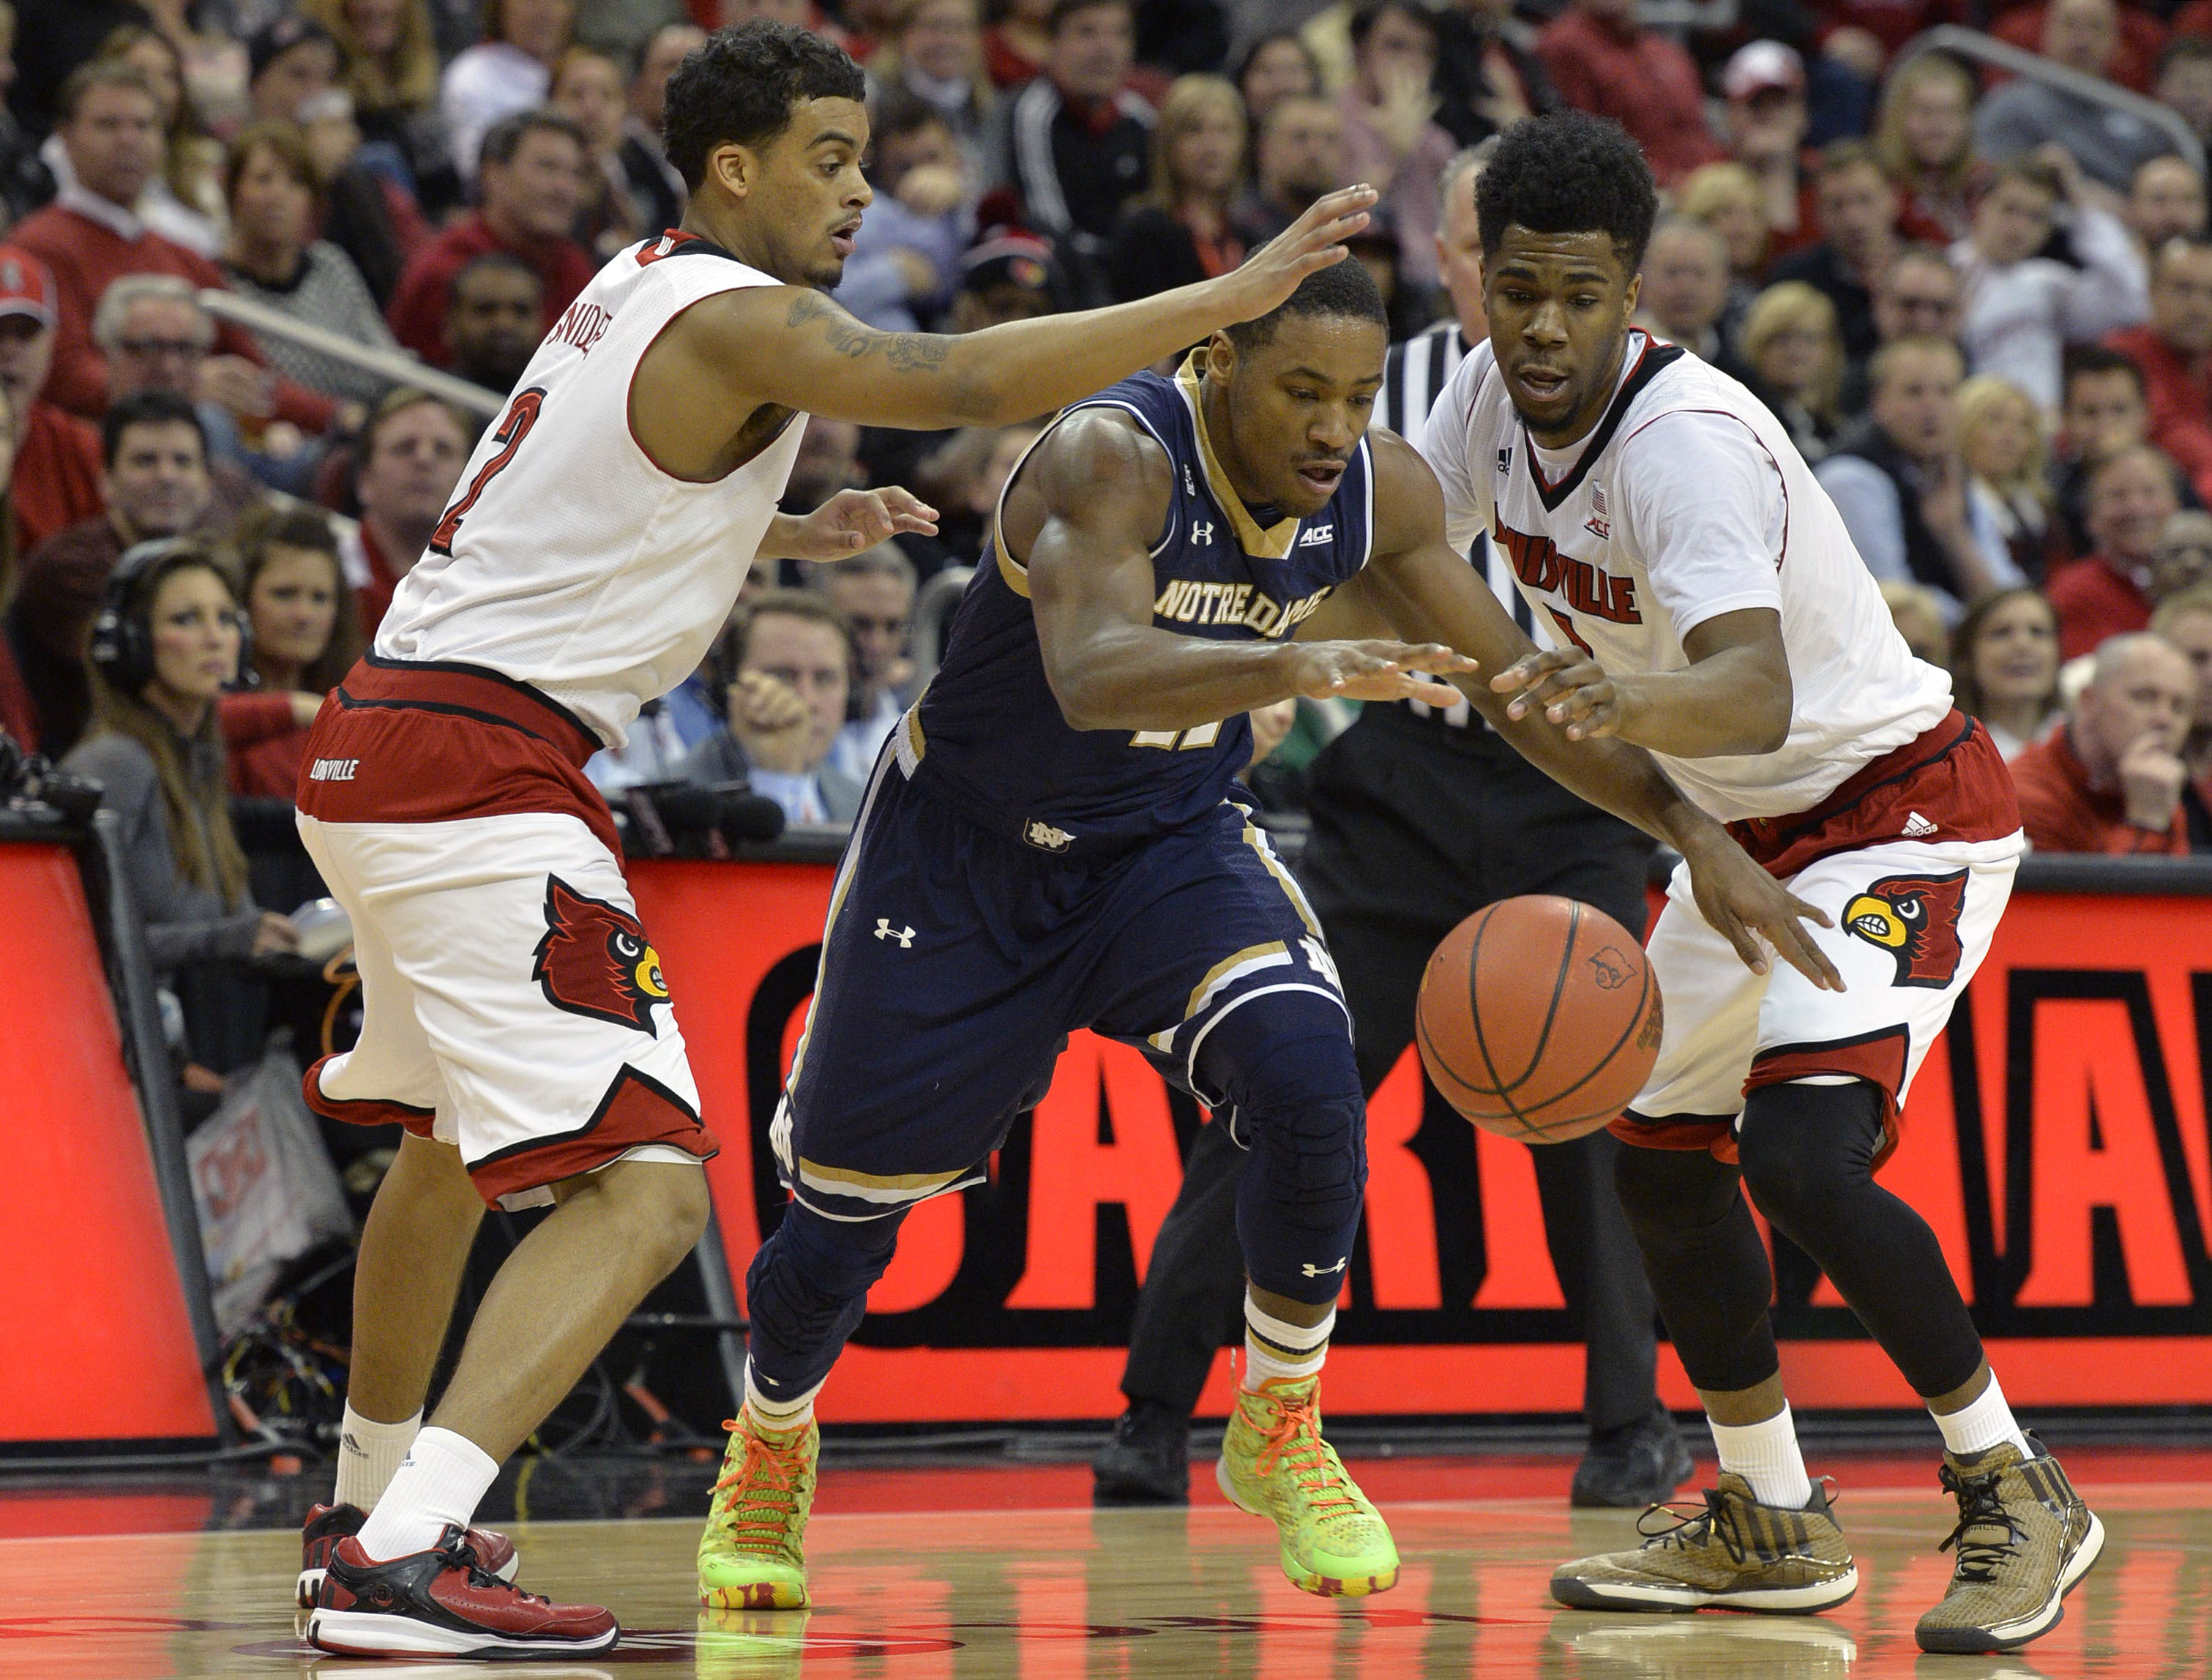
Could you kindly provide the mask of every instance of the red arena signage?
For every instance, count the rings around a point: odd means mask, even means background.
[[[2015,899],[1990,959],[1918,1077],[1887,1181],[1930,1218],[2017,1402],[2048,1406],[2212,1403],[2212,1273],[2207,1078],[2212,1078],[2212,900],[2023,893]],[[1121,1345],[1154,1237],[1178,1189],[1182,1147],[1204,1117],[1126,1048],[1080,1033],[1068,1045],[1046,1102],[1015,1126],[987,1184],[919,1208],[823,1402],[825,1419],[847,1422],[1108,1416],[1120,1409]],[[1573,1410],[1579,1408],[1583,1362],[1545,1247],[1533,1170],[1525,1147],[1475,1131],[1428,1092],[1410,1052],[1370,1103],[1368,1214],[1348,1276],[1331,1362],[1332,1412],[1392,1415]],[[709,1168],[732,1270],[738,1275],[784,1201],[764,1140],[811,989],[831,873],[825,865],[633,862],[639,908],[662,956],[722,1154]],[[1793,1395],[1805,1407],[1911,1406],[1916,1401],[1823,1279],[1785,1244],[1778,1257],[1778,1322]],[[1694,1403],[1686,1380],[1662,1348],[1662,1392],[1677,1406]],[[1226,1372],[1218,1367],[1206,1404],[1225,1404]]]

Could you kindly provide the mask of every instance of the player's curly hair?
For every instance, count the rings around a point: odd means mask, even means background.
[[[1370,271],[1356,257],[1347,256],[1307,276],[1285,301],[1269,313],[1226,327],[1226,335],[1241,356],[1271,343],[1282,320],[1294,316],[1317,317],[1328,316],[1373,321],[1388,334],[1389,324],[1388,307]]]
[[[666,157],[692,192],[702,184],[707,158],[715,146],[732,143],[757,148],[771,142],[787,127],[799,100],[823,98],[865,99],[866,80],[861,69],[841,47],[814,33],[763,19],[719,29],[684,58],[669,81],[665,100],[664,143]]]
[[[1658,213],[1658,200],[1652,173],[1638,146],[1616,122],[1577,111],[1564,110],[1518,122],[1506,131],[1476,184],[1476,204],[1482,250],[1486,259],[1496,257],[1506,228],[1516,225],[1545,234],[1603,231],[1632,274],[1639,267]]]

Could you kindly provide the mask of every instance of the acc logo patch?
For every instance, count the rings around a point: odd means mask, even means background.
[[[669,996],[657,954],[635,917],[614,905],[582,894],[550,874],[544,910],[548,931],[535,948],[532,974],[550,1003],[564,1011],[658,1035],[651,1013],[653,1004],[667,1001]]]
[[[1844,911],[1844,925],[1850,934],[1890,952],[1897,965],[1893,984],[1940,989],[1951,984],[1964,955],[1958,927],[1968,871],[1962,871],[1942,876],[1901,875],[1879,879],[1850,900]]]

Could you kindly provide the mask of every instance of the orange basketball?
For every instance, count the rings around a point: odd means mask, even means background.
[[[1559,1142],[1585,1135],[1613,1120],[1642,1089],[1658,1054],[1662,1024],[1661,996],[1639,943],[1614,919],[1586,904],[1549,894],[1502,900],[1462,922],[1435,950],[1423,977],[1417,1008],[1417,1038],[1423,1063],[1437,1088],[1465,1118],[1498,1135],[1533,1143]]]

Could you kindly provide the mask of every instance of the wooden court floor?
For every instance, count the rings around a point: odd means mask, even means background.
[[[1895,1676],[1960,1680],[2204,1680],[2212,1674],[2212,1482],[2200,1453],[2176,1459],[2186,1479],[2080,1480],[2111,1533],[2104,1560],[2069,1602],[2064,1624],[2025,1653],[2008,1658],[1923,1657],[1910,1628],[1946,1579],[1947,1504],[1932,1486],[1847,1487],[1839,1512],[1856,1546],[1864,1585],[1855,1601],[1823,1618],[1606,1616],[1554,1610],[1544,1589],[1554,1561],[1626,1541],[1632,1513],[1574,1513],[1553,1497],[1391,1500],[1385,1506],[1408,1564],[1398,1590],[1365,1601],[1322,1601],[1298,1594],[1279,1576],[1264,1525],[1217,1503],[1171,1512],[1047,1509],[832,1511],[817,1517],[810,1538],[817,1610],[780,1616],[702,1615],[692,1599],[690,1519],[529,1523],[516,1525],[526,1585],[614,1608],[627,1632],[616,1653],[576,1664],[372,1664],[316,1657],[297,1640],[288,1600],[297,1540],[285,1531],[43,1536],[0,1540],[0,1674],[57,1680],[137,1680],[137,1677],[539,1677],[539,1680],[622,1680],[632,1672],[723,1680],[1115,1680],[1123,1677],[1260,1677],[1274,1680],[1400,1680],[1400,1677],[1529,1676],[1556,1680],[1830,1680]]]

